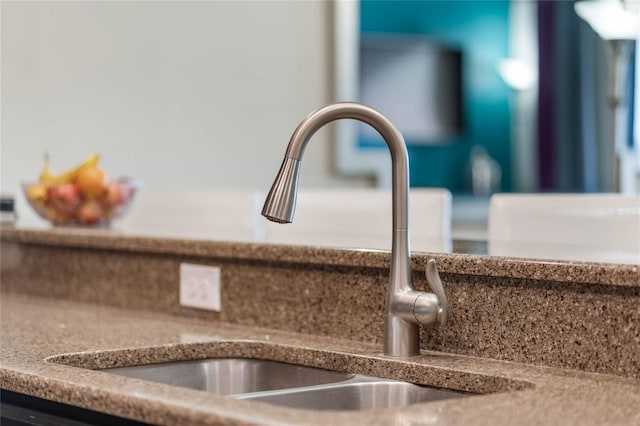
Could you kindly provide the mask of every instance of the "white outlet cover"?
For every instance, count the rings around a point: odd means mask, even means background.
[[[221,308],[221,299],[220,295],[221,289],[221,268],[194,264],[180,263],[180,286],[179,303],[183,306],[220,312]]]

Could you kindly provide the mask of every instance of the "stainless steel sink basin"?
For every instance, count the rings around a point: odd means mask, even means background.
[[[235,396],[239,399],[256,400],[273,404],[297,408],[317,410],[356,410],[379,409],[470,396],[471,394],[415,385],[409,383],[357,375],[352,379],[345,383],[325,385],[286,391],[257,393]]]
[[[350,374],[266,360],[234,358],[232,359],[210,359],[126,367],[101,370],[110,373],[162,383],[177,386],[195,389],[223,395],[228,395],[333,383],[343,381],[354,376]]]
[[[317,410],[361,410],[392,407],[469,396],[473,394],[427,387],[398,381],[332,371],[266,360],[235,358],[231,359],[212,359],[116,368],[101,370],[110,373],[229,396],[238,399],[252,400],[290,407]]]

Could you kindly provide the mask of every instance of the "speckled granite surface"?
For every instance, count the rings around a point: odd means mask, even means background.
[[[123,235],[111,230],[55,228],[44,230],[35,230],[11,228],[1,228],[0,238],[5,241],[25,242],[45,245],[96,248],[114,250],[215,258],[247,259],[268,261],[276,259],[281,262],[345,266],[359,266],[389,268],[390,254],[384,251],[337,249],[280,245],[229,242],[184,240]],[[427,256],[437,259],[440,272],[462,273],[473,275],[598,284],[610,284],[620,286],[640,287],[640,265],[613,264],[569,261],[555,261],[474,255],[432,253]],[[414,253],[413,259],[414,267],[419,268],[423,265],[426,254]]]
[[[421,356],[396,360],[379,355],[379,345],[187,318],[15,294],[4,292],[1,302],[0,384],[3,388],[131,419],[157,424],[221,424],[234,425],[257,424],[322,425],[467,425],[471,424],[518,425],[636,425],[640,423],[640,381],[613,376],[541,367],[426,351]],[[60,362],[94,368],[105,366],[176,359],[209,357],[234,356],[268,358],[345,371],[364,373],[478,392],[497,392],[460,399],[418,404],[405,407],[362,412],[336,411],[314,412],[239,400],[65,365]]]
[[[570,262],[555,262],[445,254],[413,254],[415,287],[427,289],[422,269],[428,258],[436,258],[452,310],[448,326],[421,328],[422,356],[406,359],[390,359],[381,355],[383,305],[388,277],[389,253],[251,244],[160,239],[125,236],[109,231],[55,229],[44,231],[1,229],[2,289],[0,319],[0,384],[2,388],[123,417],[158,424],[363,424],[378,425],[449,424],[525,424],[640,425],[640,273],[637,266]],[[403,380],[484,394],[473,397],[370,412],[310,412],[239,400],[82,369],[163,361],[224,356],[256,357]],[[185,262],[222,267],[222,311],[217,314],[178,306],[179,264]]]

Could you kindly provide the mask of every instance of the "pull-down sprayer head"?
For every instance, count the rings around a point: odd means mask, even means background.
[[[390,121],[379,112],[365,105],[351,102],[343,102],[327,106],[313,112],[300,123],[291,137],[286,151],[284,160],[266,199],[262,213],[268,220],[280,223],[292,223],[295,208],[298,174],[304,150],[314,133],[327,123],[341,119],[353,119],[361,121],[369,125],[379,132],[390,150],[392,163],[393,213],[393,230],[408,229],[408,188],[409,184],[408,157],[405,143],[401,134]]]
[[[263,206],[262,215],[269,220],[278,223],[291,223],[293,219],[295,209],[300,161],[296,159],[285,157],[283,162],[270,191]]]

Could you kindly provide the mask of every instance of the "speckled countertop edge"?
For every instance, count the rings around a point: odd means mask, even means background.
[[[332,248],[254,243],[176,239],[130,235],[111,230],[89,229],[55,228],[42,230],[1,227],[0,240],[34,244],[126,251],[264,261],[345,266],[389,268],[391,255],[388,251]],[[495,277],[502,277],[634,287],[640,287],[640,265],[566,261],[557,261],[461,254],[413,252],[412,259],[414,269],[420,269],[428,258],[435,258],[440,272]]]
[[[431,352],[409,359],[392,360],[379,354],[379,348],[372,344],[189,319],[21,295],[3,294],[1,304],[3,344],[0,348],[0,382],[3,388],[124,417],[157,424],[277,424],[342,425],[365,424],[371,426],[395,424],[418,425],[513,424],[515,417],[521,425],[609,424],[632,425],[640,422],[640,381],[617,377]],[[95,367],[121,363],[146,363],[169,357],[175,359],[201,358],[208,355],[207,348],[218,352],[221,347],[238,355],[291,360],[302,364],[404,376],[407,380],[425,369],[433,372],[433,377],[447,377],[451,380],[473,380],[474,376],[491,377],[528,384],[507,392],[374,411],[350,412],[297,410],[248,401],[240,401],[203,392],[158,384],[50,362],[45,359],[62,354],[66,363],[72,365],[85,359],[98,360]]]

